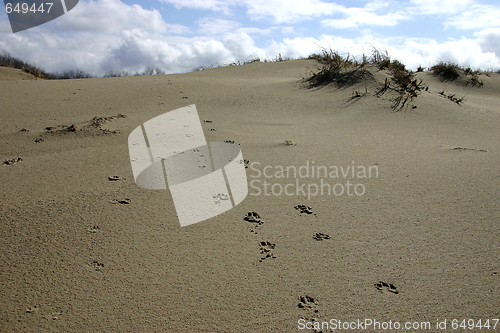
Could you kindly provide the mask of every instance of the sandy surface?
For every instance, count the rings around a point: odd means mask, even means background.
[[[0,162],[14,159],[18,163],[0,166],[0,265],[0,331],[47,332],[292,332],[299,331],[299,319],[352,321],[370,319],[382,322],[430,322],[436,332],[436,321],[447,320],[448,331],[454,319],[492,320],[500,316],[500,166],[500,74],[480,75],[485,87],[466,87],[460,82],[442,82],[428,73],[418,74],[430,88],[412,102],[416,107],[393,113],[389,95],[374,96],[387,74],[376,71],[366,84],[368,95],[352,99],[353,91],[365,92],[365,83],[341,89],[330,87],[309,89],[300,79],[317,67],[312,59],[272,63],[259,63],[174,75],[54,81],[34,80],[6,81],[22,74],[0,67]],[[207,141],[235,140],[252,167],[247,169],[250,194],[240,205],[222,215],[181,229],[169,192],[145,190],[135,185],[128,153],[127,137],[134,128],[157,115],[195,103],[203,125]],[[378,177],[316,178],[255,178],[265,166],[272,166],[271,174],[285,166],[307,165],[378,168]],[[263,194],[265,179],[276,191],[288,184],[325,182],[345,186],[347,181],[366,192],[362,195],[327,195],[285,195]],[[460,106],[438,94],[443,91],[466,98]],[[243,220],[246,213],[257,212],[264,223],[260,225]],[[109,117],[100,127],[91,126],[93,117]],[[298,205],[310,206],[312,215],[293,208]],[[122,177],[119,181],[107,180],[112,174]],[[369,326],[364,331],[382,331]]]

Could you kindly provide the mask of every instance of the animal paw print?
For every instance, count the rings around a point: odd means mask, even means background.
[[[100,227],[96,225],[92,226],[92,227],[88,229],[88,232],[93,233],[97,233],[100,229]]]
[[[255,212],[249,212],[245,215],[244,220],[252,223],[256,223],[259,225],[263,224],[263,222],[259,214]]]
[[[104,268],[104,264],[96,260],[94,260],[91,265],[96,271],[99,271],[103,269]]]
[[[312,208],[308,206],[304,205],[298,205],[294,207],[295,209],[300,210],[300,213],[313,214]]]
[[[326,234],[320,233],[316,233],[313,237],[316,241],[320,241],[330,239],[330,236]]]
[[[3,165],[9,165],[7,166],[13,165],[22,161],[22,158],[14,158],[12,159],[11,159],[4,161]]]
[[[275,244],[271,243],[267,241],[263,241],[261,242],[260,243],[260,248],[261,254],[262,254],[266,255],[260,259],[259,262],[261,262],[266,259],[271,258],[277,258],[270,252],[275,248]]]
[[[110,202],[114,204],[129,204],[131,203],[131,199],[127,198],[119,200],[115,199],[111,200]]]
[[[38,306],[34,305],[34,306],[26,308],[26,313],[31,313],[33,314],[38,312],[39,310]]]
[[[255,223],[255,225],[250,228],[250,232],[257,234],[257,228],[263,224],[264,223],[261,219],[260,215],[258,213],[254,212],[249,212],[244,216],[244,220],[251,223]]]
[[[312,297],[308,295],[304,295],[306,296],[300,296],[299,299],[298,307],[304,309],[311,309],[316,307],[317,305],[316,300]],[[318,312],[318,310],[313,311],[316,312]]]
[[[222,202],[220,201],[225,201],[229,200],[229,196],[228,195],[223,193],[220,193],[212,196],[214,200],[215,204],[219,204]]]
[[[54,312],[49,315],[44,316],[45,319],[50,320],[57,320],[62,313],[60,312]]]
[[[396,287],[392,284],[390,283],[386,283],[382,281],[380,281],[374,284],[374,285],[378,291],[379,290],[381,292],[387,291],[395,294],[399,294],[399,292]]]

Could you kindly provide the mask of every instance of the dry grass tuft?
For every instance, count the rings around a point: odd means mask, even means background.
[[[440,62],[435,65],[431,67],[431,69],[434,73],[435,75],[439,76],[444,80],[449,80],[451,81],[456,79],[460,77],[460,67],[456,64],[450,62],[446,63],[444,62]]]
[[[330,49],[328,50],[324,49],[321,55],[315,54],[308,58],[316,60],[324,66],[315,73],[308,79],[312,86],[328,85],[333,82],[340,88],[346,85],[351,85],[360,82],[364,78],[366,87],[366,79],[371,73],[365,68],[367,64],[371,64],[375,66],[380,70],[388,70],[390,75],[390,79],[386,79],[384,84],[376,94],[379,97],[389,90],[396,92],[397,96],[393,98],[391,107],[395,111],[399,111],[409,104],[409,102],[418,96],[418,92],[425,88],[425,86],[422,81],[415,78],[416,74],[406,68],[404,64],[397,60],[391,60],[387,51],[382,52],[376,49],[374,49],[370,58],[363,56],[361,61],[356,60],[349,54],[344,57],[337,52]],[[353,98],[363,97],[357,91]],[[365,87],[365,94],[368,92]]]
[[[353,56],[348,53],[346,56],[343,56],[336,51],[323,49],[322,54],[314,54],[309,57],[309,59],[313,59],[322,64],[322,68],[318,68],[318,72],[312,74],[308,80],[313,87],[318,86],[324,86],[334,82],[339,88],[352,85],[362,81],[362,80],[371,75],[365,68],[365,66],[368,62],[365,56],[360,61],[356,60]]]

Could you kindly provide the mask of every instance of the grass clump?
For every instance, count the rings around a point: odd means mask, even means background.
[[[377,93],[376,95],[380,96],[389,90],[395,91],[398,94],[393,98],[391,107],[395,111],[400,111],[411,102],[414,98],[418,97],[418,92],[426,87],[420,79],[416,80],[416,75],[413,71],[406,69],[404,64],[397,60],[391,60],[391,59],[387,51],[384,52],[374,49],[372,53],[371,62],[376,65],[377,65],[380,70],[389,70],[390,80],[386,78],[385,83]]]
[[[323,86],[335,82],[339,88],[348,85],[352,85],[359,82],[367,76],[370,73],[363,68],[368,62],[364,55],[362,61],[357,60],[349,54],[343,56],[336,51],[323,49],[322,54],[313,54],[309,56],[309,59],[313,59],[322,64],[322,68],[318,68],[318,72],[314,73],[308,80],[312,86]]]
[[[474,87],[475,86],[479,87],[483,87],[484,86],[484,82],[483,81],[479,79],[478,75],[479,75],[477,71],[472,74],[471,73],[471,78],[467,79],[465,83],[466,86],[470,85]]]
[[[398,94],[393,100],[392,109],[395,111],[399,111],[415,98],[418,97],[418,92],[425,88],[425,86],[421,79],[416,80],[416,74],[410,70],[407,70],[404,64],[396,60],[390,62],[389,68],[391,72],[391,81],[396,86],[394,90],[398,92]]]
[[[373,50],[371,57],[363,55],[360,61],[347,54],[347,56],[342,56],[336,51],[323,49],[322,54],[313,54],[309,58],[317,61],[324,66],[315,73],[307,80],[314,86],[325,85],[335,82],[339,88],[347,85],[351,85],[360,82],[364,77],[365,81],[365,96],[367,92],[366,83],[366,77],[372,74],[366,69],[366,65],[370,64],[381,70],[388,70],[391,78],[386,78],[385,83],[375,95],[379,97],[390,90],[396,92],[397,96],[393,98],[391,107],[394,111],[398,111],[404,108],[412,100],[418,96],[418,92],[426,87],[420,79],[417,80],[414,72],[407,70],[404,64],[397,60],[391,60],[387,51],[382,52],[376,49]],[[363,97],[357,91],[353,98]]]
[[[480,74],[481,74],[479,70],[475,70],[469,67],[465,68],[461,67],[457,64],[449,62],[439,62],[431,68],[435,75],[439,76],[442,80],[447,81],[453,81],[459,78],[462,74],[469,78],[464,81],[466,86],[472,85],[470,86],[484,87],[484,82],[478,78]]]
[[[449,62],[446,63],[442,61],[431,67],[431,69],[434,73],[435,74],[445,80],[449,80],[452,81],[460,77],[460,67],[456,64]]]
[[[391,60],[389,55],[387,51],[381,52],[377,49],[373,49],[371,59],[371,63],[377,65],[380,70],[383,70],[391,67]]]

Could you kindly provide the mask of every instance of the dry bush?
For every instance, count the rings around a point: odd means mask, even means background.
[[[457,64],[449,62],[445,63],[446,62],[440,62],[435,65],[431,67],[431,69],[434,73],[435,74],[445,80],[449,80],[452,81],[456,79],[460,76],[460,68]]]
[[[329,49],[323,49],[322,54],[314,54],[308,57],[309,59],[313,59],[322,64],[322,68],[318,68],[318,72],[312,74],[312,75],[308,80],[312,86],[323,86],[332,83],[336,83],[339,88],[348,85],[352,85],[359,82],[369,73],[363,69],[368,62],[364,55],[361,62],[359,62],[353,57],[349,53],[345,56],[343,56],[336,51]]]

